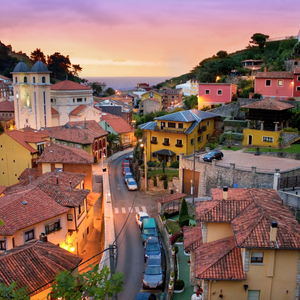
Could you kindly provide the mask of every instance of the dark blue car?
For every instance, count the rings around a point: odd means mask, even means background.
[[[205,161],[209,161],[210,163],[213,159],[220,160],[221,160],[223,156],[224,156],[222,152],[218,150],[213,150],[211,151],[205,155],[204,154],[203,160]]]
[[[161,255],[161,246],[158,237],[152,236],[151,236],[147,238],[145,244],[145,261],[152,255]]]
[[[143,283],[143,287],[146,289],[154,289],[161,288],[163,285],[163,273],[161,265],[161,255],[154,255],[149,257],[147,263],[146,268],[144,274]]]

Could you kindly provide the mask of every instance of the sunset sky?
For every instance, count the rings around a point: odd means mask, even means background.
[[[69,55],[73,64],[80,64],[83,69],[81,76],[177,76],[188,72],[204,58],[211,56],[220,50],[225,50],[229,53],[244,48],[248,43],[253,33],[260,32],[275,37],[297,35],[300,28],[299,16],[300,2],[288,0],[283,1],[275,0],[254,1],[236,0],[211,0],[207,1],[199,0],[154,0],[150,1],[124,0],[26,0],[5,1],[0,10],[0,41],[7,45],[11,44],[14,51],[22,51],[29,55],[35,48],[40,48],[47,55],[59,52],[64,55]]]

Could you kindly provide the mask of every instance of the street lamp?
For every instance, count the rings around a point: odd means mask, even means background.
[[[106,156],[107,155],[103,154],[102,161],[102,170],[104,173],[103,162],[104,160]]]

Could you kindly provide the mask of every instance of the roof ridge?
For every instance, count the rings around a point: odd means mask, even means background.
[[[36,240],[19,246],[21,248],[13,251],[13,252],[7,254],[6,255],[4,250],[4,255],[0,255],[0,262],[1,260],[16,254],[27,250],[27,249],[31,248],[39,242],[39,241],[37,238]],[[22,246],[23,246],[26,245],[26,247],[22,248]],[[9,251],[11,250],[6,250]],[[12,249],[14,249],[13,247]]]
[[[188,122],[187,118],[185,116],[182,111],[178,112],[183,116],[186,121],[187,122]]]
[[[195,114],[191,109],[190,111],[194,116],[196,118],[196,122],[198,119],[198,123],[201,122],[202,119]]]

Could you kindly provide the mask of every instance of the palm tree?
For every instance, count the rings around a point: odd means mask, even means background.
[[[228,132],[226,136],[228,144],[228,148],[231,148],[231,143],[230,143],[232,136],[231,132]]]
[[[107,143],[109,144],[109,148],[112,149],[113,149],[113,147],[114,143],[119,141],[120,139],[119,135],[112,133],[111,133],[107,135]]]
[[[277,139],[279,149],[282,149],[283,147],[284,141],[282,137],[279,137],[278,140]]]

